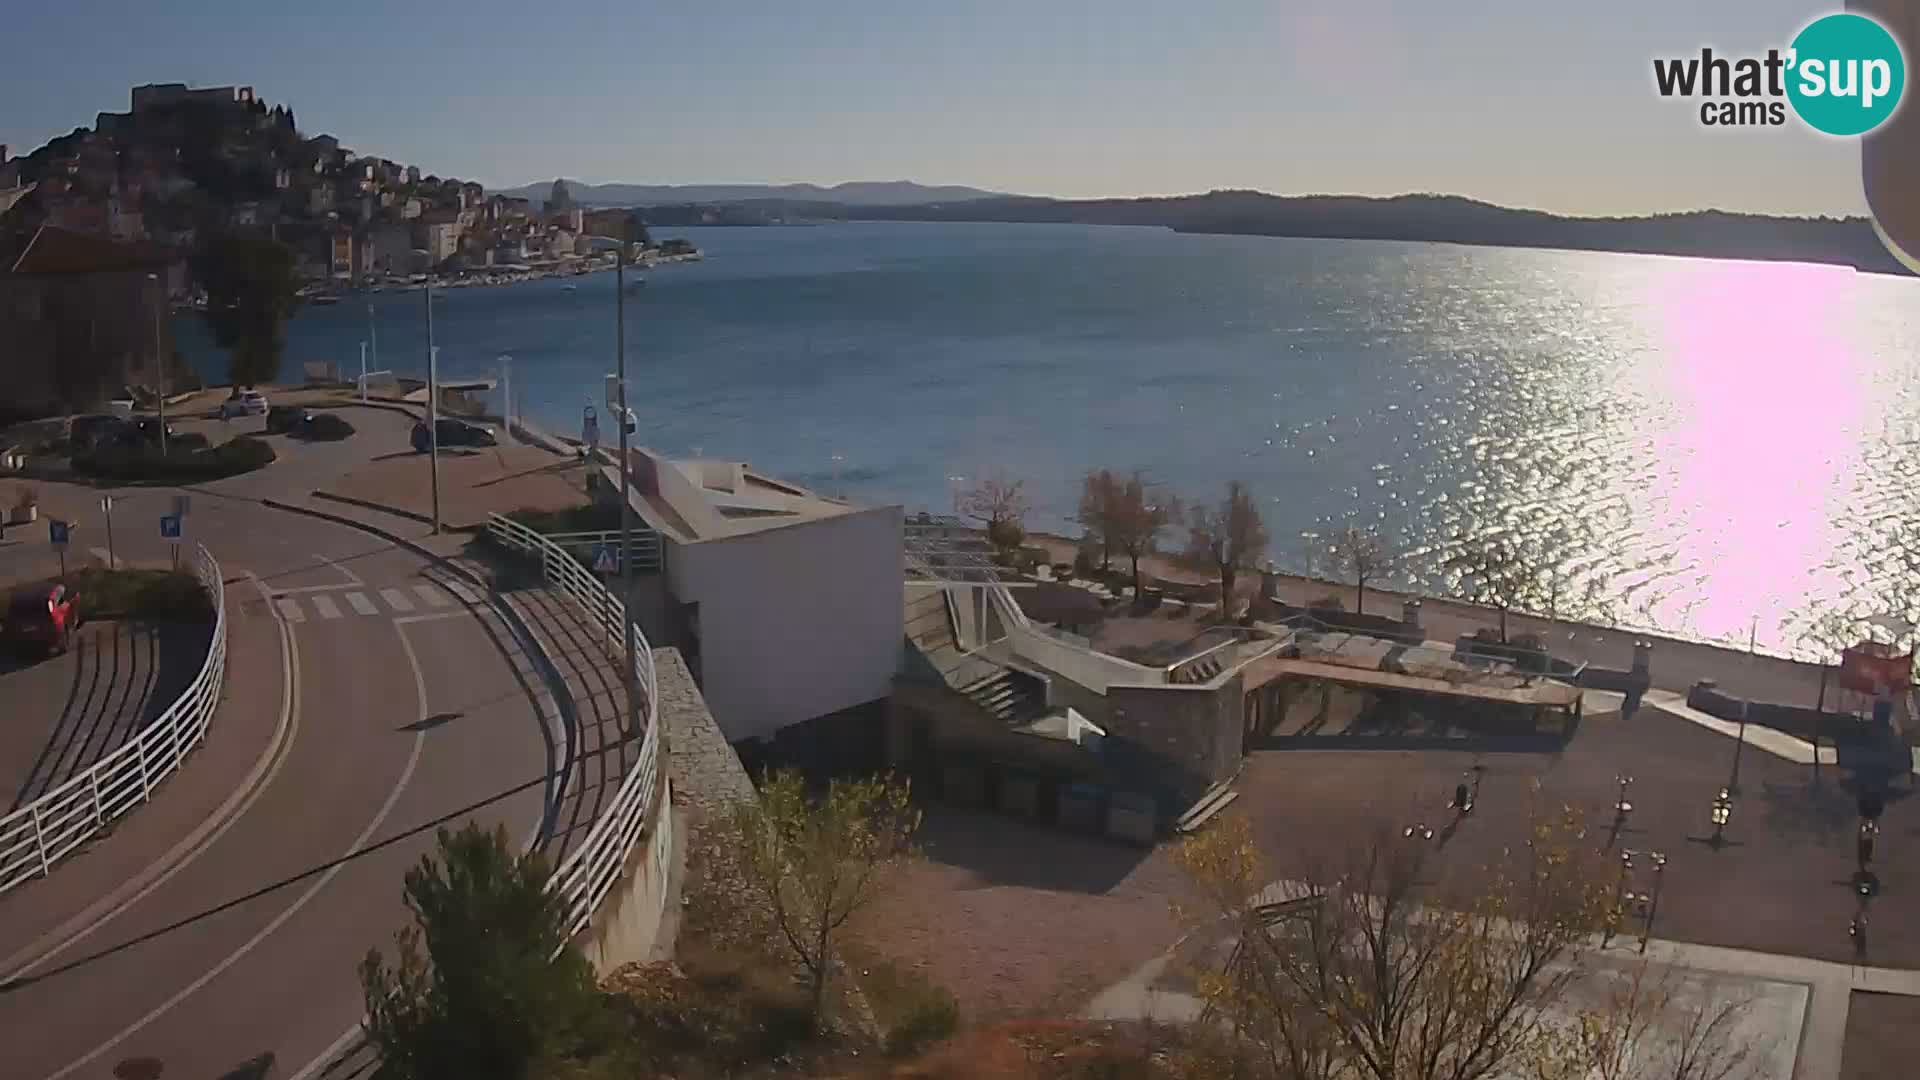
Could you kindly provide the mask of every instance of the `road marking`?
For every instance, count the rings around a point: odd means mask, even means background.
[[[411,612],[415,606],[399,588],[383,588],[379,590],[380,596],[395,610],[401,612]]]
[[[158,865],[168,867],[158,877],[39,955],[0,977],[0,984],[20,979],[86,938],[166,884],[212,846],[242,817],[268,788],[287,759],[300,726],[297,691],[300,681],[300,665],[291,622],[275,617],[280,633],[284,677],[280,720],[272,742],[227,800],[192,833],[141,873],[145,874]],[[115,902],[111,894],[17,954],[7,958],[0,970],[13,966],[45,940],[90,917],[101,907]],[[242,572],[266,598],[272,592],[253,572]],[[137,879],[129,879],[124,888],[132,886]]]
[[[349,584],[356,586],[364,585],[363,581],[351,570],[330,558],[323,556],[315,555],[316,559],[342,574]]]
[[[359,592],[350,592],[345,594],[345,598],[349,604],[359,615],[370,616],[378,614],[377,606],[364,594]]]
[[[397,625],[404,625],[443,621],[468,617],[481,618],[495,614],[489,609],[474,611],[460,609],[458,610],[396,617],[392,621]]]
[[[104,566],[110,569],[114,568],[115,562],[112,555],[108,549],[103,547],[92,547],[87,550],[91,555]]]
[[[421,583],[413,586],[414,591],[429,607],[440,608],[448,606],[452,601],[443,591],[429,583]]]
[[[83,1068],[130,1038],[161,1017],[237,963],[302,909],[348,865],[348,861],[362,849],[394,809],[417,767],[425,740],[425,730],[417,731],[403,772],[380,809],[342,856],[287,908],[219,963],[139,1019],[83,1056],[50,1075],[46,1080],[59,1080]],[[417,692],[419,720],[423,721],[429,716],[424,677],[414,649],[404,631],[395,628],[413,672]]]
[[[310,601],[319,616],[323,619],[338,619],[342,614],[332,597],[324,594],[316,594],[310,597]]]
[[[280,614],[286,621],[293,623],[300,623],[305,621],[305,613],[296,600],[290,597],[276,597],[273,602]]]

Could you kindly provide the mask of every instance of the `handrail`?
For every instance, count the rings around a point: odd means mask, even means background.
[[[609,806],[593,824],[584,840],[555,868],[548,886],[564,898],[569,914],[569,939],[586,928],[599,904],[618,881],[628,857],[655,809],[659,748],[655,671],[651,647],[637,626],[630,627],[635,639],[634,679],[644,697],[643,718],[645,729],[637,768],[623,779]],[[500,544],[540,558],[544,580],[576,600],[604,635],[611,654],[617,656],[624,650],[626,624],[623,606],[580,562],[544,535],[497,513],[488,516],[487,530]]]
[[[192,682],[168,708],[114,752],[24,806],[0,818],[0,894],[34,877],[48,875],[54,864],[103,831],[110,822],[148,800],[160,781],[180,767],[183,758],[203,739],[223,686],[227,628],[223,581],[219,566],[204,546],[196,546],[195,571],[210,600],[216,617],[206,660]]]

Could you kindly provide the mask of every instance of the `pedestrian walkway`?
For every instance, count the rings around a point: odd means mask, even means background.
[[[628,724],[625,685],[620,675],[621,659],[573,599],[555,588],[539,587],[500,592],[502,597],[534,636],[566,692],[557,701],[567,733],[567,771],[562,783],[545,852],[555,866],[584,839],[640,756],[642,726]],[[635,710],[644,715],[644,701]]]
[[[477,588],[457,578],[449,577],[446,581],[435,583],[421,582],[404,589],[399,587],[373,588],[348,585],[313,587],[303,590],[290,590],[274,595],[274,605],[287,622],[327,621],[346,618],[412,614],[450,608],[457,603],[472,605],[483,603],[484,597]]]

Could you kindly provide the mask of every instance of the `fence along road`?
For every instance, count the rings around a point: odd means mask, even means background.
[[[576,846],[556,869],[549,885],[565,899],[569,916],[569,935],[576,935],[588,927],[595,910],[620,877],[629,854],[651,818],[655,806],[659,749],[655,673],[651,647],[637,626],[630,627],[635,639],[635,684],[642,697],[641,712],[644,734],[637,768],[630,772],[583,842]],[[622,631],[628,627],[623,606],[580,562],[546,536],[495,513],[486,524],[490,534],[506,547],[539,558],[545,582],[574,599],[605,639],[608,648],[618,657],[626,647]]]
[[[196,546],[195,575],[206,590],[215,613],[215,625],[205,661],[192,683],[168,708],[120,748],[33,801],[0,819],[0,894],[51,871],[54,864],[103,831],[107,824],[146,802],[159,783],[178,768],[185,757],[202,740],[220,696],[225,670],[227,619],[221,568],[204,546]]]

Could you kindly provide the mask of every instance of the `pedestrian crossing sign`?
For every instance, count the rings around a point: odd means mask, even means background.
[[[592,568],[595,573],[611,573],[618,570],[618,555],[612,546],[607,544],[601,544],[596,547]]]

